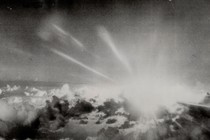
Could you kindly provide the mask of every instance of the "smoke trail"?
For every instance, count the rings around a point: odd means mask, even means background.
[[[57,32],[61,34],[65,36],[62,36],[64,40],[67,36],[71,41],[71,43],[72,43],[77,47],[80,49],[82,50],[80,51],[84,51],[89,54],[93,56],[97,59],[101,58],[95,54],[91,53],[93,52],[88,51],[85,45],[71,34],[68,32],[67,32],[59,26],[55,24],[52,24],[53,26],[56,30],[57,31],[59,31]]]
[[[78,40],[74,37],[71,35],[69,35],[73,42],[78,46],[83,49],[85,49],[84,45]]]
[[[125,66],[129,73],[132,73],[132,70],[130,65],[126,59],[119,51],[113,41],[110,35],[107,30],[103,27],[99,27],[99,28],[98,32],[101,39],[106,43],[107,43],[108,47],[110,47],[110,48],[120,62]]]
[[[71,61],[72,62],[86,69],[87,70],[88,70],[99,76],[104,78],[110,81],[114,82],[115,81],[111,78],[100,72],[99,72],[96,70],[86,65],[72,57],[61,52],[55,49],[51,49],[53,48],[49,49],[56,54],[62,57],[63,58],[64,58]]]
[[[85,46],[77,39],[72,35],[69,33],[68,33],[65,31],[60,27],[54,24],[53,25],[53,26],[57,31],[66,36],[67,36],[72,40],[74,44],[82,49],[85,49]]]
[[[56,30],[65,35],[67,35],[69,34],[58,26],[54,24],[53,25],[53,26]]]

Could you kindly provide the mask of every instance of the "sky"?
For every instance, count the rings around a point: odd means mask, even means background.
[[[148,75],[158,77],[169,77],[193,86],[201,86],[208,87],[210,83],[210,54],[209,40],[210,34],[210,2],[206,0],[145,0],[129,2],[125,0],[107,1],[70,1],[73,3],[58,2],[57,6],[50,8],[33,6],[36,4],[18,4],[11,1],[11,3],[5,3],[1,6],[0,15],[0,80],[21,80],[44,81],[60,82],[87,83],[107,82],[107,79],[87,69],[87,66],[117,82],[124,80],[131,76],[145,77]],[[53,52],[52,50],[56,50],[65,54],[85,65],[86,67],[76,64],[75,62]]]

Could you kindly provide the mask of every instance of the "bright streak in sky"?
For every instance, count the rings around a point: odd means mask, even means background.
[[[119,51],[113,41],[109,33],[104,27],[100,27],[98,33],[99,31],[99,35],[104,42],[107,43],[108,47],[110,47],[110,48],[117,58],[125,67],[128,71],[130,73],[132,73],[132,70],[130,65],[127,60]]]
[[[68,33],[58,26],[54,24],[53,25],[53,26],[56,30],[65,35],[68,35]]]
[[[75,45],[83,49],[85,49],[85,46],[82,44],[84,43],[82,43],[72,35],[69,33],[68,33],[62,29],[62,28],[55,24],[53,24],[53,26],[57,31],[66,36],[68,36]]]
[[[58,55],[67,60],[69,60],[74,63],[80,66],[93,73],[110,81],[114,82],[114,80],[106,75],[88,66],[79,61],[72,57],[63,53],[64,52],[57,51],[59,50],[53,49],[51,48],[50,50],[54,53]]]

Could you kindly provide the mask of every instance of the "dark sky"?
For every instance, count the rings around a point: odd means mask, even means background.
[[[116,47],[129,63],[132,69],[134,75],[143,75],[153,73],[164,75],[164,74],[171,75],[191,85],[202,84],[206,86],[210,85],[210,49],[209,45],[210,31],[210,2],[207,0],[162,0],[122,1],[118,0],[106,1],[89,0],[69,1],[59,1],[55,6],[41,5],[34,0],[34,4],[23,0],[18,3],[11,0],[2,2],[0,13],[0,76],[1,80],[29,80],[67,82],[79,83],[105,81],[103,78],[51,52],[49,48],[53,48],[73,57],[79,61],[114,79],[120,79],[129,76],[125,68],[105,42],[99,37],[98,32],[101,27],[105,28],[109,32]],[[79,48],[72,38],[69,38],[56,30],[53,25],[58,26],[71,36],[80,41],[85,49]]]

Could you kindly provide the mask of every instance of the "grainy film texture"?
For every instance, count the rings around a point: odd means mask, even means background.
[[[210,140],[210,40],[210,1],[206,0],[0,0],[0,140],[95,140]]]

